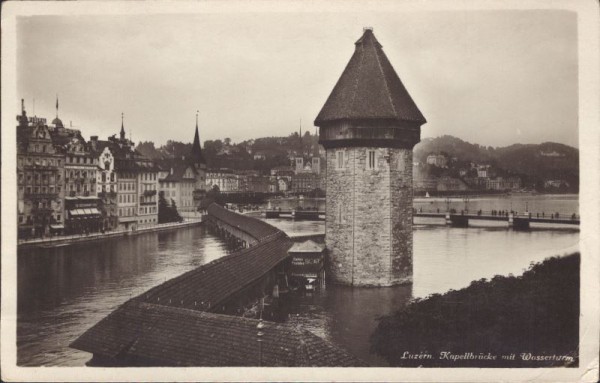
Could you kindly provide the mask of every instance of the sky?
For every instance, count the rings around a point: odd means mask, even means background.
[[[388,58],[428,122],[422,128],[422,137],[453,135],[470,142],[496,147],[520,143],[558,142],[578,147],[578,99],[577,20],[574,12],[556,10],[520,10],[516,11],[451,11],[360,13],[220,13],[155,15],[51,16],[29,16],[20,18],[17,25],[17,96],[24,99],[28,115],[35,115],[53,120],[57,94],[59,99],[59,116],[65,125],[79,128],[86,139],[96,134],[102,139],[119,132],[122,112],[127,133],[135,141],[154,141],[158,146],[170,139],[192,142],[197,110],[201,141],[228,138],[235,142],[265,136],[286,136],[300,128],[315,133],[314,121],[354,51],[354,42],[362,35],[363,27],[372,27]]]

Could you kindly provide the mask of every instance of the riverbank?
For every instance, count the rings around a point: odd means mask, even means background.
[[[579,252],[563,257],[553,257],[532,266],[521,276],[496,276],[488,281],[483,279],[472,282],[469,287],[459,290],[451,290],[443,295],[434,294],[422,300],[417,299],[394,314],[382,317],[371,338],[371,349],[387,360],[392,367],[573,367],[578,366],[580,257]]]
[[[18,240],[17,250],[39,247],[48,248],[67,246],[78,243],[91,242],[119,237],[132,236],[147,233],[178,229],[198,225],[203,222],[203,217],[197,218],[189,218],[183,222],[167,223],[159,224],[151,226],[139,228],[135,230],[118,230],[101,233],[94,233],[79,235],[60,236],[28,240]]]

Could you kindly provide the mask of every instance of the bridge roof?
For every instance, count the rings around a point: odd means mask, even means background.
[[[273,226],[259,219],[236,213],[226,209],[215,203],[210,205],[207,209],[208,214],[229,225],[235,227],[241,231],[245,232],[252,237],[260,241],[269,236],[276,235],[283,232]]]
[[[137,360],[142,365],[177,366],[257,366],[258,364],[257,319],[253,319],[196,311],[182,308],[136,302],[132,302],[122,306],[89,330],[72,344],[72,347],[108,358],[121,358]],[[261,366],[313,367],[328,366],[365,366],[365,364],[347,352],[309,332],[290,325],[264,321],[263,326]]]
[[[278,237],[265,241],[246,249],[218,259],[165,282],[132,299],[144,302],[188,308],[202,311],[209,310],[227,299],[232,295],[263,276],[278,264],[288,257],[288,250],[292,244],[291,240],[281,232]]]

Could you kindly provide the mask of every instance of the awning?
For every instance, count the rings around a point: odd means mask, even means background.
[[[90,208],[86,209],[74,209],[69,211],[70,215],[70,216],[75,217],[92,216],[96,216],[102,214],[95,208]]]
[[[59,230],[64,229],[64,225],[60,224],[56,224],[54,225],[50,225],[51,230],[52,229]]]

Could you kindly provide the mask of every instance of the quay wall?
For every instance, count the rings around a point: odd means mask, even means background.
[[[181,222],[171,223],[166,223],[140,228],[136,230],[120,230],[101,233],[94,233],[86,235],[79,235],[61,236],[41,239],[27,240],[18,242],[18,249],[24,249],[40,247],[46,248],[53,247],[60,247],[67,246],[78,243],[90,242],[114,238],[137,235],[141,234],[179,229],[199,225],[205,220],[203,218]]]

